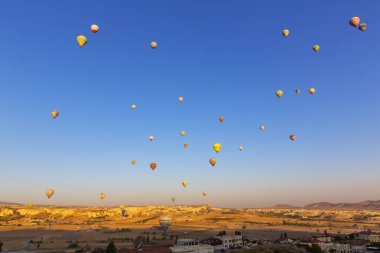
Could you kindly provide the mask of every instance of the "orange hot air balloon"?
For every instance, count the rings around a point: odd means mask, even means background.
[[[97,33],[99,30],[99,26],[95,24],[91,25],[91,30],[93,33]]]
[[[182,137],[183,136],[185,135],[185,131],[182,130],[180,133]]]
[[[289,137],[293,142],[296,138],[297,137],[293,134],[292,133]]]
[[[101,201],[102,200],[105,198],[105,194],[104,193],[100,193],[99,198],[100,196]]]
[[[309,91],[310,94],[314,94],[315,93],[315,89],[314,88],[310,88]]]
[[[277,97],[281,98],[283,95],[283,91],[281,90],[277,90],[276,93],[275,93]]]
[[[224,117],[222,116],[218,118],[220,119],[219,120],[221,123],[224,122]]]
[[[360,22],[360,18],[358,17],[352,17],[349,22],[350,25],[355,27],[359,27],[358,26]]]
[[[87,41],[87,38],[83,35],[79,35],[77,38],[77,42],[81,48],[82,47],[85,45],[86,45]]]
[[[183,181],[182,184],[182,185],[185,189],[188,185],[188,182],[187,181]]]
[[[137,160],[131,160],[132,165],[135,165],[136,161]]]
[[[45,194],[49,200],[54,194],[54,190],[50,188],[51,189],[48,189],[45,193]]]
[[[53,118],[54,119],[58,117],[59,115],[59,111],[55,110],[53,110],[52,112],[51,110],[51,115]]]
[[[217,159],[215,158],[211,158],[210,157],[209,162],[212,166],[215,166],[216,162],[217,164]]]
[[[178,100],[179,102],[183,102],[183,97],[179,97]]]
[[[188,143],[184,143],[184,147],[187,148],[188,148]]]
[[[151,162],[150,167],[152,170],[153,171],[156,169],[157,165],[156,163],[152,163]]]

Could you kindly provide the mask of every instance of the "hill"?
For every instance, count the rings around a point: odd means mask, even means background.
[[[324,202],[314,203],[307,205],[303,207],[304,209],[315,210],[380,210],[380,200],[374,201],[367,200],[362,202],[356,203],[334,203]]]

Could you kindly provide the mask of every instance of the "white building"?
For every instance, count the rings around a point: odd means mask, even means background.
[[[222,245],[223,249],[228,249],[232,248],[241,247],[243,246],[243,242],[242,237],[241,235],[225,235],[221,236],[217,236],[216,238],[220,239],[223,243]]]
[[[366,240],[372,242],[380,242],[380,234],[370,231],[365,231],[358,233],[358,239]]]
[[[196,244],[192,245],[176,245],[172,247],[170,247],[170,251],[173,253],[214,253],[214,247],[210,245],[204,244]]]

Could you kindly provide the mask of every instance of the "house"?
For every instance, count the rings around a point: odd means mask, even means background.
[[[242,247],[243,245],[243,240],[241,235],[225,235],[221,236],[217,236],[216,238],[221,240],[222,241],[222,245],[223,249],[228,249]]]
[[[372,242],[380,242],[380,234],[373,232],[370,230],[366,231],[363,231],[358,233],[357,236],[358,239],[365,240]]]
[[[212,245],[204,244],[194,244],[192,245],[177,245],[170,247],[170,252],[175,253],[214,253],[214,248]]]

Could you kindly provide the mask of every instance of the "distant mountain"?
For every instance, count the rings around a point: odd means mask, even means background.
[[[335,203],[323,202],[310,204],[303,207],[305,209],[310,209],[331,210],[380,210],[380,200],[376,201],[371,201],[367,200],[362,202],[356,203]]]
[[[0,206],[9,205],[21,205],[21,204],[9,202],[6,202],[0,201]]]
[[[285,204],[278,204],[272,207],[274,209],[300,209],[301,207],[291,205]]]

